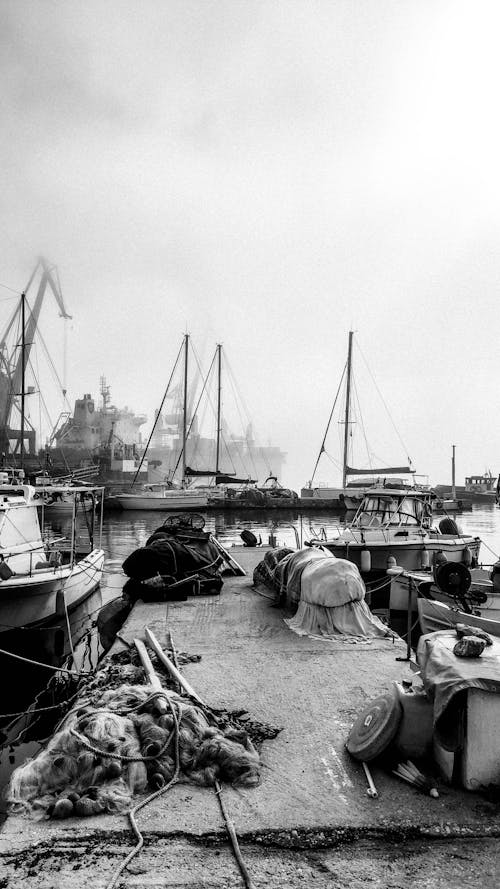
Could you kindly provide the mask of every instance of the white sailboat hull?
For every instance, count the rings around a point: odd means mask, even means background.
[[[127,493],[114,495],[112,499],[123,510],[173,511],[195,509],[206,509],[208,501],[208,497],[206,493],[193,490],[167,490],[161,493]]]

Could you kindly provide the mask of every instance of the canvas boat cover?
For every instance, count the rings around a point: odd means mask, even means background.
[[[254,574],[254,582],[262,581],[278,593],[278,598],[290,608],[295,610],[295,614],[284,621],[296,634],[354,642],[394,635],[391,630],[372,614],[365,601],[365,587],[357,567],[349,561],[336,558],[330,551],[307,547],[297,551],[285,553],[278,551],[267,553],[263,563],[258,566]]]
[[[480,657],[470,658],[457,657],[453,651],[458,639],[455,629],[439,631],[422,636],[419,641],[417,651],[417,660],[420,667],[425,690],[433,703],[433,712],[435,731],[442,746],[451,751],[457,750],[461,743],[460,720],[459,714],[464,705],[464,696],[469,688],[476,688],[495,693],[500,693],[500,638],[492,636],[492,645],[486,647]]]

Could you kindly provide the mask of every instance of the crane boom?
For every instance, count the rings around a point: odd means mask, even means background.
[[[31,348],[33,344],[42,305],[47,288],[51,290],[57,302],[61,317],[67,319],[71,317],[66,311],[59,283],[45,259],[39,258],[31,275],[24,293],[25,297],[39,272],[40,274],[36,296],[32,310],[26,300],[25,304],[27,311],[22,340],[25,345],[21,349],[17,343],[10,355],[7,349],[7,340],[21,316],[22,299],[12,314],[0,340],[0,352],[2,356],[0,372],[3,372],[4,380],[0,410],[0,446],[4,454],[9,448],[9,438],[19,438],[20,432],[10,428],[12,410],[16,397],[21,393],[22,383],[30,357]]]

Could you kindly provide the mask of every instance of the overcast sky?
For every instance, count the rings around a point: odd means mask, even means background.
[[[469,473],[500,470],[498,385],[500,253],[500,129],[498,108],[500,7],[492,0],[182,0],[0,0],[1,92],[1,232],[0,283],[22,290],[39,253],[58,267],[70,322],[66,384],[71,397],[98,392],[100,374],[105,374],[115,403],[154,416],[185,330],[207,364],[218,341],[223,344],[261,442],[273,441],[289,454],[283,482],[298,488],[310,477],[343,368],[351,327],[390,412],[399,436],[365,378],[356,381],[365,432],[373,454],[393,464],[410,455],[418,471],[437,483],[451,479],[451,444],[457,444],[457,482]],[[40,323],[49,341],[60,321],[48,304]],[[323,457],[317,480],[339,482],[338,470]],[[338,425],[327,448],[339,460]],[[0,319],[13,308],[9,301],[0,303]],[[356,369],[365,367],[358,352]]]

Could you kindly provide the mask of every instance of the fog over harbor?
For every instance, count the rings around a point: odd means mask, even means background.
[[[0,62],[2,79],[0,329],[4,327],[18,292],[26,286],[38,254],[57,267],[70,320],[64,352],[58,306],[47,298],[39,325],[71,400],[89,391],[98,396],[99,376],[106,375],[114,403],[154,417],[185,331],[189,331],[201,361],[208,368],[216,343],[223,343],[259,439],[280,446],[288,455],[282,482],[298,490],[311,476],[346,358],[349,329],[356,332],[355,370],[361,435],[369,439],[372,458],[398,465],[410,456],[417,471],[435,483],[451,481],[451,444],[456,444],[456,482],[473,473],[500,472],[500,451],[497,394],[500,265],[499,124],[496,110],[500,63],[497,49],[500,9],[490,0],[336,0],[141,0],[79,0],[0,0]],[[340,483],[336,463],[324,457],[316,479]],[[339,428],[336,424],[326,451],[340,461]],[[54,421],[61,408],[47,384],[44,395]]]

